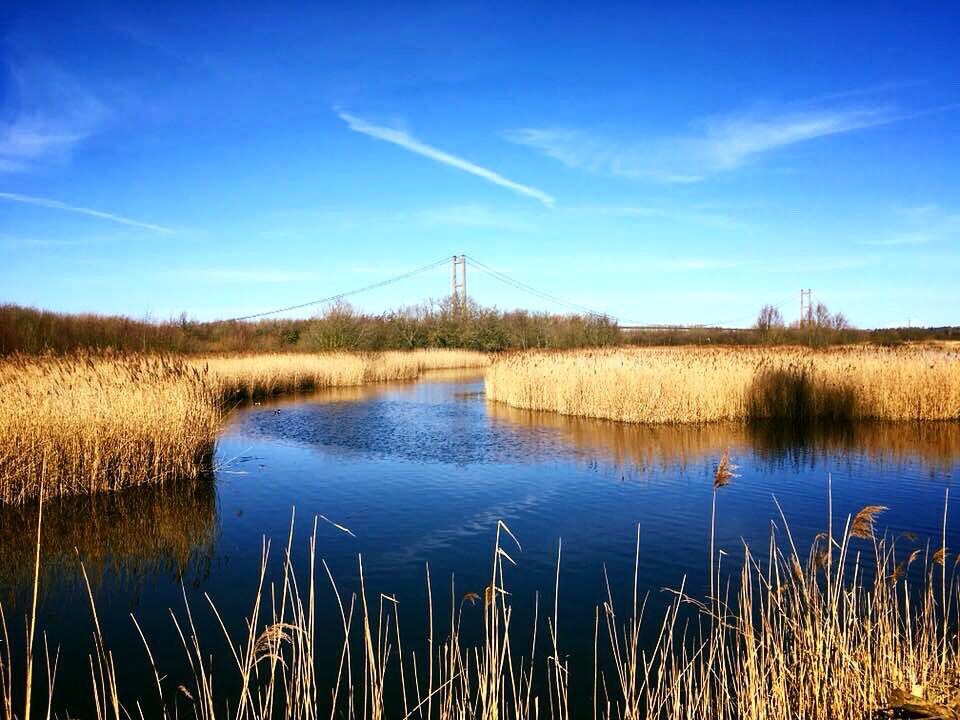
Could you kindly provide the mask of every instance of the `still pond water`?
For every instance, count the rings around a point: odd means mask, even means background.
[[[295,508],[293,563],[305,572],[309,561],[308,539],[318,514],[317,547],[346,597],[358,589],[358,555],[362,555],[368,593],[393,593],[399,604],[406,652],[424,652],[426,632],[426,567],[429,563],[438,617],[449,613],[450,600],[486,587],[497,520],[505,520],[523,548],[509,550],[518,565],[506,571],[517,628],[529,628],[537,589],[543,608],[552,608],[558,543],[562,537],[560,588],[560,649],[570,654],[575,689],[591,687],[594,609],[605,597],[604,568],[619,600],[627,600],[633,572],[637,526],[640,530],[639,585],[656,600],[685,580],[692,594],[704,593],[708,582],[710,511],[713,473],[722,450],[728,447],[738,475],[718,496],[717,544],[734,563],[745,541],[764,551],[780,501],[794,534],[805,546],[826,524],[828,478],[832,478],[835,517],[839,522],[868,503],[889,506],[879,526],[918,534],[919,542],[940,537],[945,491],[960,478],[960,424],[868,425],[795,431],[734,426],[644,428],[518,411],[485,401],[481,376],[448,372],[413,383],[344,389],[238,409],[218,445],[216,478],[189,486],[138,490],[109,497],[51,503],[45,506],[40,629],[60,652],[56,705],[84,717],[90,712],[91,617],[76,552],[89,572],[105,640],[117,659],[122,702],[154,699],[153,677],[131,614],[140,622],[168,688],[192,684],[168,608],[183,618],[185,593],[221,693],[233,695],[236,672],[220,630],[204,596],[209,595],[232,630],[241,631],[256,591],[263,537],[273,540],[273,568],[278,568]],[[20,638],[32,578],[34,510],[0,512],[0,595],[13,639]],[[335,600],[323,571],[319,572],[318,642],[324,696],[342,640]],[[480,605],[464,609],[464,626],[483,623]],[[960,542],[960,519],[948,533],[948,545]]]

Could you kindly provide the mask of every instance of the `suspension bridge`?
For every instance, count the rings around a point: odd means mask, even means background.
[[[428,264],[374,283],[320,298],[231,318],[226,321],[231,322],[255,320],[340,301],[416,277],[446,265],[450,266],[450,298],[455,303],[467,303],[467,271],[468,267],[518,291],[572,313],[590,317],[606,319],[617,324],[621,330],[636,332],[675,331],[691,331],[707,329],[745,329],[742,323],[752,322],[756,317],[756,312],[735,318],[708,323],[686,324],[657,324],[629,319],[614,313],[603,311],[570,301],[530,285],[481,261],[472,255],[461,254],[444,257]],[[812,290],[799,290],[801,317],[811,312]],[[778,310],[797,300],[797,292],[768,305]]]

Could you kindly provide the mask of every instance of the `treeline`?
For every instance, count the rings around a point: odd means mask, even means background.
[[[537,348],[557,349],[618,344],[623,340],[616,322],[607,318],[514,311],[502,311],[473,304],[459,306],[447,301],[433,302],[376,315],[357,312],[346,303],[334,304],[316,317],[305,319],[273,319],[254,322],[230,321],[198,322],[184,316],[174,320],[155,322],[115,316],[61,314],[13,305],[0,305],[0,354],[64,353],[79,349],[184,353],[309,352],[343,350],[354,351],[431,348],[462,348],[483,351]]]
[[[860,329],[853,327],[842,313],[833,313],[822,303],[818,303],[805,317],[792,323],[786,323],[778,309],[770,305],[762,307],[753,326],[748,328],[732,328],[697,326],[681,328],[654,328],[630,331],[626,335],[625,341],[631,344],[646,346],[693,345],[797,345],[815,347],[856,343],[891,345],[932,340],[960,340],[960,327],[952,326],[924,328],[898,328]]]
[[[920,340],[960,340],[960,327],[861,330],[852,327],[841,314],[831,314],[822,304],[805,321],[786,325],[776,308],[764,307],[753,327],[745,329],[696,327],[635,330],[621,330],[611,318],[500,310],[472,304],[458,306],[445,299],[376,315],[357,312],[346,303],[334,304],[318,316],[307,319],[273,319],[254,322],[232,321],[198,322],[185,317],[160,322],[116,316],[62,314],[14,305],[0,305],[0,355],[54,353],[65,353],[80,349],[194,354],[198,353],[309,352],[342,350],[355,351],[430,348],[462,348],[483,351],[593,347],[627,344],[640,345],[791,344],[817,346],[857,342],[891,345]]]

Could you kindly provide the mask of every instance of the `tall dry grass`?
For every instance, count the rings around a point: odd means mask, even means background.
[[[211,469],[214,446],[228,404],[240,399],[290,392],[391,380],[411,380],[426,370],[456,367],[475,367],[487,364],[487,355],[465,351],[430,350],[405,353],[300,355],[289,354],[213,357],[200,360],[139,355],[78,355],[43,358],[20,356],[0,360],[0,503],[21,503],[42,493],[46,497],[99,492],[199,476]]]
[[[316,519],[305,573],[294,570],[289,539],[278,582],[267,581],[271,545],[265,541],[257,591],[239,637],[227,631],[234,619],[222,618],[212,598],[209,609],[226,635],[232,661],[215,669],[207,644],[223,638],[200,638],[189,603],[170,615],[193,680],[177,687],[153,661],[152,643],[132,618],[152,669],[156,692],[153,698],[127,698],[116,672],[116,661],[101,634],[92,592],[94,646],[87,669],[97,718],[192,716],[204,720],[228,716],[240,719],[343,717],[352,719],[409,718],[449,720],[595,717],[612,719],[715,720],[873,719],[883,717],[953,718],[960,709],[960,646],[957,635],[960,589],[946,543],[946,511],[942,536],[919,542],[875,533],[882,507],[869,506],[837,523],[828,508],[824,530],[805,554],[798,549],[783,513],[772,528],[769,545],[760,556],[745,547],[740,567],[725,576],[719,551],[710,563],[712,594],[692,598],[681,583],[662,609],[638,594],[639,539],[627,609],[620,611],[609,578],[607,596],[586,621],[594,627],[593,693],[587,698],[571,696],[571,660],[564,651],[558,621],[562,601],[561,552],[558,545],[556,580],[549,603],[540,613],[539,596],[520,599],[509,592],[504,568],[522,562],[522,547],[506,525],[498,522],[488,584],[483,594],[449,588],[451,603],[442,622],[435,614],[434,595],[428,571],[427,637],[413,649],[402,640],[395,596],[368,592],[361,558],[359,586],[350,594],[339,586],[322,560],[318,569]],[[55,696],[56,656],[47,652],[48,695],[14,672],[7,623],[0,624],[0,718],[31,720],[14,707],[14,685],[39,707]],[[338,608],[340,627],[318,627],[314,618],[324,595]],[[462,630],[465,614],[482,612],[483,635],[468,643]],[[717,467],[714,496],[737,477],[727,455]],[[522,602],[536,606],[532,627],[515,628],[513,607]],[[322,652],[335,662],[331,676],[319,677],[316,663]],[[224,697],[224,672],[235,673],[239,691]],[[576,664],[579,672],[590,672],[589,662]]]
[[[215,356],[187,361],[194,367],[208,371],[212,381],[220,394],[227,398],[254,398],[290,392],[301,392],[326,388],[356,386],[369,383],[415,379],[426,371],[442,369],[484,367],[491,361],[488,354],[463,350],[417,350],[376,353],[271,354],[244,356]]]
[[[42,359],[19,357],[0,363],[0,502],[16,503],[40,496],[84,494],[182,478],[196,478],[210,466],[215,440],[222,418],[221,404],[208,375],[177,359],[133,356],[119,358],[80,356]]]
[[[811,419],[960,420],[960,354],[954,349],[913,346],[892,349],[866,346],[818,350],[793,347],[761,348],[708,348],[696,347],[520,353],[503,357],[487,369],[486,397],[518,408],[552,411],[570,415],[643,423],[695,423],[773,418],[800,421]]]

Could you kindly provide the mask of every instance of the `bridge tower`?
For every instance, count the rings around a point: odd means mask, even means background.
[[[812,289],[801,289],[800,294],[800,324],[812,324],[813,317],[812,300]]]
[[[466,258],[464,254],[451,256],[451,298],[452,304],[456,307],[466,307],[467,297],[467,286],[466,282],[467,268]]]

